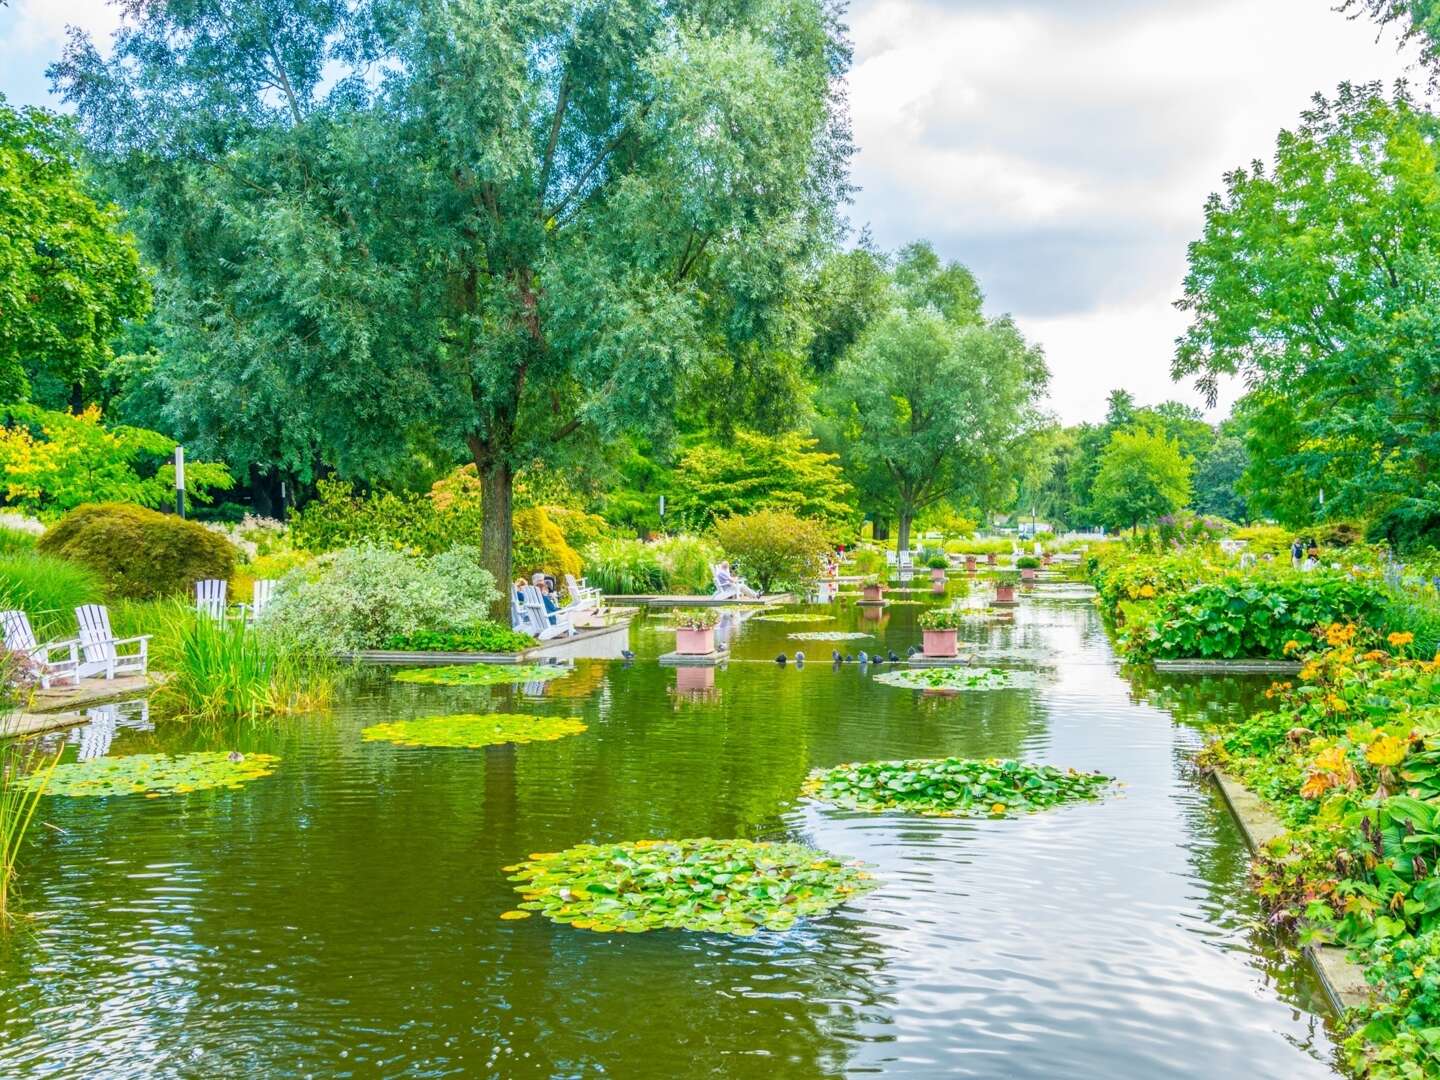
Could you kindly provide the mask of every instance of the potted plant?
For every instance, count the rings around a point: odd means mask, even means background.
[[[977,556],[973,555],[965,555],[965,569],[968,574],[975,574],[977,571]]]
[[[1042,554],[1042,565],[1049,567],[1052,562],[1053,556],[1051,552],[1047,551]]]
[[[952,658],[958,655],[957,636],[962,614],[954,608],[935,608],[923,613],[917,620],[923,634],[923,656],[933,658]]]
[[[946,580],[946,571],[949,566],[949,560],[943,554],[936,554],[929,558],[926,565],[930,568],[932,583],[943,586]]]
[[[987,565],[992,566],[998,565],[998,554],[992,551],[987,554]]]
[[[1015,560],[1015,567],[1020,570],[1022,581],[1033,582],[1036,578],[1037,570],[1041,563],[1039,559],[1033,556],[1021,556]]]
[[[719,620],[719,614],[712,609],[686,609],[676,613],[675,618],[677,640],[676,651],[683,655],[708,655],[715,652],[715,628]]]
[[[996,575],[996,595],[993,603],[997,606],[1012,606],[1016,604],[1015,592],[1017,575],[1013,572],[1002,572]]]
[[[869,575],[862,580],[863,603],[872,604],[883,603],[884,586],[878,575]]]

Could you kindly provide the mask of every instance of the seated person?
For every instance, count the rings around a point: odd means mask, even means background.
[[[553,613],[559,610],[559,606],[549,580],[543,572],[537,571],[532,577],[532,582],[539,591],[547,613]]]

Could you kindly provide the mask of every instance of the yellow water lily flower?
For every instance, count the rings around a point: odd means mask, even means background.
[[[1006,810],[1006,805],[1002,803],[996,803],[991,806],[991,813],[996,814],[1003,814]]]
[[[500,919],[510,921],[531,918],[531,912],[516,910],[510,910],[500,914]]]

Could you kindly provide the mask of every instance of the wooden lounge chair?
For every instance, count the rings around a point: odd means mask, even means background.
[[[574,575],[566,573],[565,578],[570,602],[566,609],[576,611],[597,610],[602,606],[603,594],[601,590],[589,586],[581,579],[577,580]]]
[[[538,629],[530,631],[537,639],[542,641],[564,636],[571,636],[576,632],[567,614],[562,611],[549,611],[538,588],[532,585],[528,585],[523,588],[524,606],[529,614],[531,622]]]
[[[99,674],[107,679],[126,674],[146,674],[148,667],[148,642],[150,635],[121,639],[116,638],[111,628],[107,609],[101,605],[86,605],[76,609],[80,646],[83,656],[79,666],[81,678]]]
[[[252,589],[252,601],[248,604],[240,603],[240,609],[248,621],[253,622],[261,616],[273,599],[277,582],[272,579],[258,579],[253,582]]]
[[[25,612],[20,610],[0,612],[0,621],[3,625],[5,647],[10,651],[24,655],[38,671],[41,688],[48,689],[54,681],[77,684],[80,678],[79,641],[74,639],[41,644],[37,641]]]
[[[196,608],[198,612],[222,622],[226,616],[227,604],[228,582],[221,579],[204,579],[196,582]]]

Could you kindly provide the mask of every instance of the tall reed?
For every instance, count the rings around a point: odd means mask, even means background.
[[[313,710],[327,705],[333,693],[335,677],[334,661],[294,647],[279,636],[237,621],[223,622],[200,616],[181,626],[163,663],[168,677],[154,697],[158,708],[184,718],[206,721],[249,719]]]
[[[0,607],[25,610],[37,635],[43,640],[54,637],[73,637],[75,632],[74,608],[103,599],[102,581],[90,568],[69,560],[31,552],[0,553]]]
[[[61,751],[42,751],[20,739],[6,737],[5,731],[10,719],[0,717],[0,932],[10,926],[18,876],[17,867],[22,845],[35,816],[49,779],[60,759]]]

